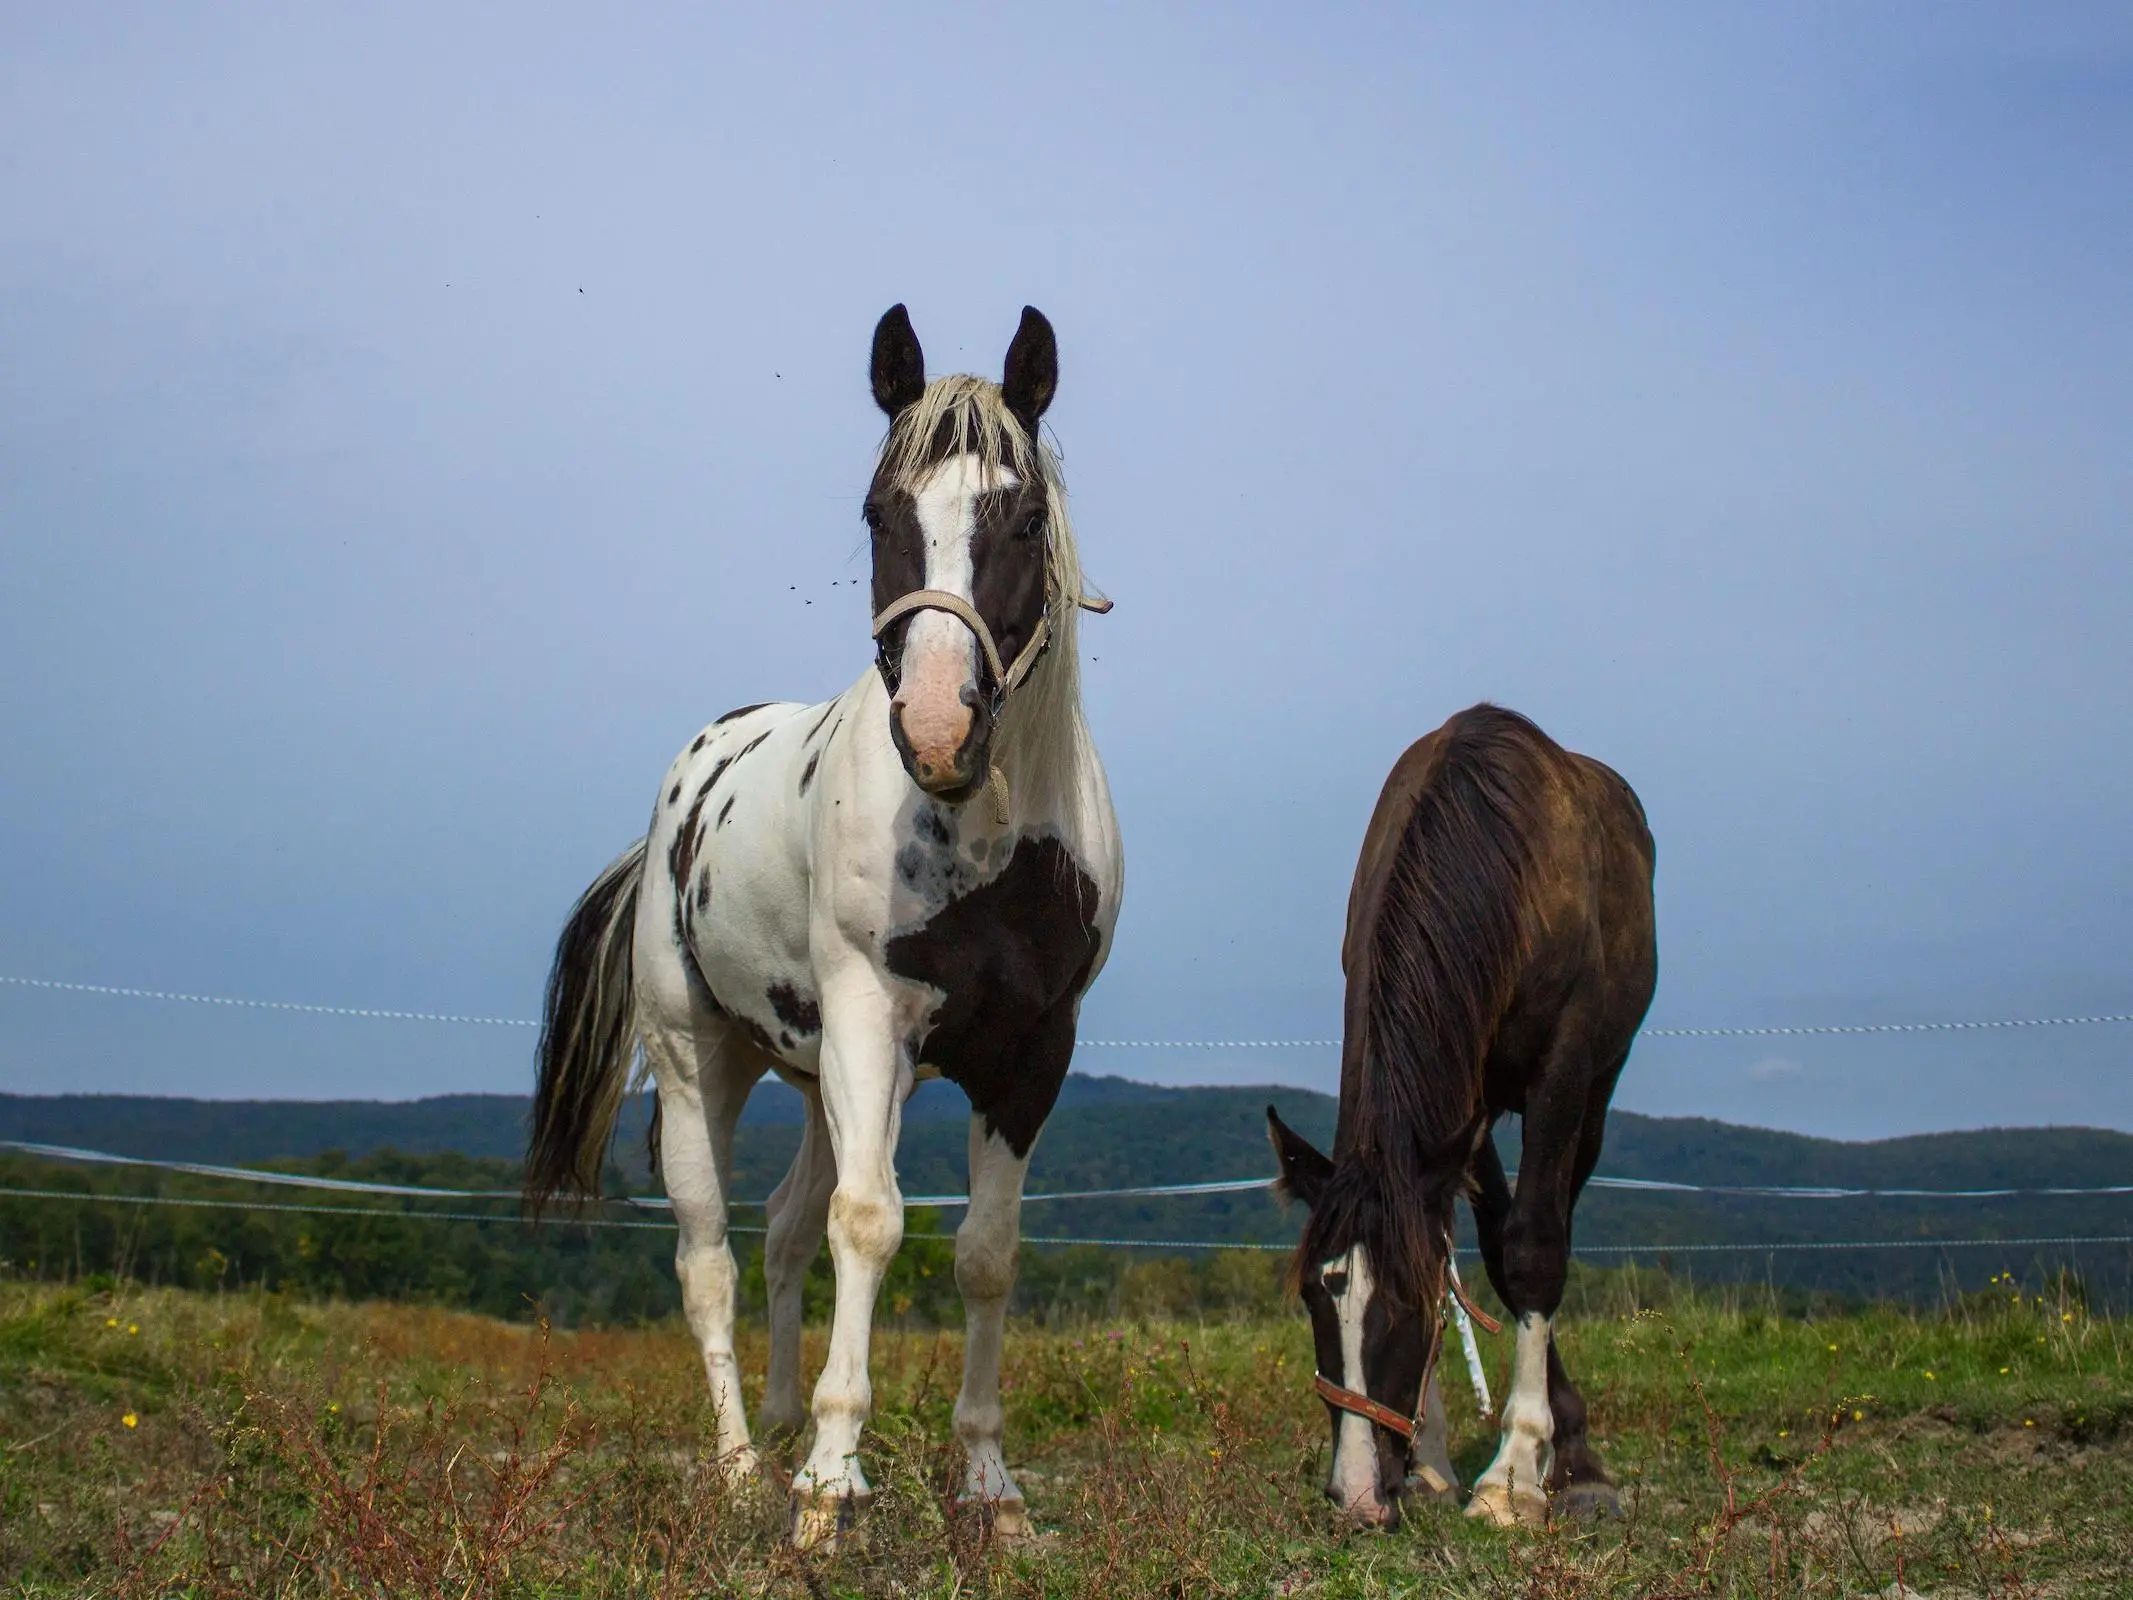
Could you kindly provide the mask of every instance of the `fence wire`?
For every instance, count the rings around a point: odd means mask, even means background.
[[[1943,1238],[1849,1241],[1701,1243],[1653,1243],[1607,1246],[1573,1246],[1572,1255],[1599,1256],[1842,1251],[1853,1250],[2064,1247],[2133,1245],[2133,1235],[2103,1235],[1993,1238]],[[0,1197],[109,1204],[412,1220],[525,1225],[525,1219],[508,1212],[454,1212],[151,1195],[126,1195],[0,1186]],[[1253,1241],[1022,1235],[1021,1243],[1039,1246],[1084,1246],[1185,1251],[1228,1250],[1288,1252],[1290,1244]],[[671,1221],[572,1217],[550,1223],[558,1227],[673,1231]],[[906,1234],[906,1245],[927,1239],[947,1240],[953,1235]],[[730,1226],[731,1235],[763,1235],[762,1227]],[[1480,1255],[1474,1247],[1460,1247],[1457,1253],[1468,1258]]]
[[[537,1029],[537,1019],[305,1003],[74,982],[0,974],[0,985],[56,992],[361,1019]],[[1644,1028],[1639,1038],[1723,1038],[1833,1036],[2009,1030],[2133,1023],[2133,1013],[2023,1018],[1859,1024]],[[1339,1048],[1341,1038],[1276,1039],[1079,1039],[1079,1046],[1101,1049],[1160,1050],[1258,1050]]]

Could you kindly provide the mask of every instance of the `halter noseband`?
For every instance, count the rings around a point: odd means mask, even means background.
[[[1430,1379],[1441,1353],[1444,1329],[1440,1319],[1425,1367],[1413,1416],[1406,1415],[1363,1394],[1333,1382],[1320,1373],[1314,1371],[1313,1388],[1331,1406],[1381,1426],[1410,1444],[1422,1425]],[[1448,1284],[1447,1293],[1486,1333],[1500,1334],[1502,1325],[1475,1304],[1454,1272]]]
[[[1003,664],[994,636],[974,604],[951,592],[937,589],[918,589],[905,594],[874,615],[871,634],[877,642],[892,623],[919,610],[938,610],[955,617],[969,628],[979,644],[994,682],[992,709],[996,715],[1009,696],[1025,681],[1050,643],[1049,603],[1027,642],[1011,663]],[[1077,605],[1096,614],[1108,613],[1114,604],[1108,598],[1077,596]]]

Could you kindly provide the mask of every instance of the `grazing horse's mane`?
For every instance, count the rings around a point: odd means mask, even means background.
[[[932,467],[959,454],[973,454],[987,469],[1007,468],[1024,484],[1041,483],[1045,499],[1048,648],[1005,709],[996,738],[995,759],[1016,789],[1050,810],[1077,843],[1084,810],[1084,758],[1088,737],[1080,711],[1078,620],[1084,582],[1058,455],[1042,438],[1036,437],[1010,409],[999,385],[974,375],[958,374],[935,379],[893,421],[881,447],[876,482],[915,493]]]
[[[1311,1213],[1294,1262],[1299,1273],[1359,1242],[1367,1248],[1378,1289],[1397,1307],[1415,1311],[1442,1297],[1447,1235],[1474,1141],[1483,1136],[1482,1065],[1528,949],[1533,916],[1530,876],[1557,759],[1545,735],[1523,716],[1481,705],[1447,723],[1405,797],[1406,817],[1386,819],[1395,838],[1365,842],[1381,852],[1373,880],[1358,884],[1347,955],[1351,970],[1337,1136],[1331,1176]]]

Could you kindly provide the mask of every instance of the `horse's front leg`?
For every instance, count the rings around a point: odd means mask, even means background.
[[[1528,1094],[1518,1181],[1506,1207],[1501,1201],[1502,1169],[1481,1173],[1482,1197],[1476,1204],[1476,1218],[1491,1276],[1517,1323],[1512,1373],[1500,1415],[1501,1439],[1495,1458],[1477,1480],[1466,1511],[1501,1526],[1546,1526],[1557,1442],[1557,1423],[1550,1393],[1554,1322],[1565,1288],[1570,1248],[1569,1222],[1583,1106],[1573,1094],[1560,1092]]]
[[[861,1430],[872,1406],[869,1360],[871,1323],[879,1288],[903,1237],[903,1204],[894,1166],[902,1106],[910,1086],[910,1069],[899,1046],[894,1002],[870,972],[823,984],[823,1036],[819,1083],[838,1176],[829,1201],[827,1229],[835,1276],[834,1315],[827,1357],[812,1400],[816,1434],[809,1457],[793,1481],[793,1539],[803,1548],[833,1539],[848,1528],[872,1493],[857,1459]]]
[[[1006,1138],[991,1129],[986,1115],[973,1114],[969,1131],[969,1208],[956,1236],[956,1280],[966,1307],[966,1344],[962,1385],[954,1413],[955,1431],[966,1452],[965,1501],[988,1509],[996,1534],[1011,1538],[1027,1532],[1026,1510],[1019,1488],[1008,1471],[1003,1454],[1004,1412],[1000,1397],[1000,1366],[1006,1312],[1017,1274],[1020,1213],[1029,1153],[1017,1154]]]

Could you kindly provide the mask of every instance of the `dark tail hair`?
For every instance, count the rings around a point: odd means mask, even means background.
[[[598,1196],[606,1153],[628,1085],[636,1040],[631,946],[647,843],[640,840],[609,865],[577,901],[561,933],[548,983],[538,1053],[539,1073],[522,1184],[524,1203],[536,1218],[560,1191],[581,1200]]]

